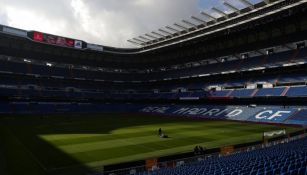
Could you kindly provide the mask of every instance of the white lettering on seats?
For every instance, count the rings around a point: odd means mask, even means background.
[[[234,117],[242,113],[244,111],[241,109],[236,109],[232,111],[225,116],[228,117],[230,117],[228,118]]]

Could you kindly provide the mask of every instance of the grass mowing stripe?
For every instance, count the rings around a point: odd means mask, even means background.
[[[84,134],[68,134],[54,135],[48,134],[50,135],[42,135],[46,140],[55,141],[64,139],[77,139],[87,137],[99,137],[104,134],[126,134],[135,133],[140,130],[144,131],[148,131],[148,132],[157,130],[158,125],[147,125],[145,126],[139,126],[122,129],[118,129],[111,132],[98,134],[88,134],[88,136]],[[166,127],[170,129],[186,129],[195,127],[195,125],[191,126],[187,125],[181,125],[169,124],[171,125]],[[103,127],[105,126],[101,126],[99,127]],[[162,126],[164,126],[163,124]]]
[[[40,135],[41,138],[51,143],[55,144],[59,146],[65,145],[76,144],[87,142],[104,141],[102,140],[110,141],[108,140],[118,139],[123,138],[121,139],[137,137],[141,137],[149,135],[156,135],[157,133],[157,126],[155,126],[154,129],[153,129],[149,131],[140,130],[125,134],[126,133],[114,134],[104,134],[96,135],[88,134],[88,137],[87,134],[85,134],[81,137],[77,138],[69,138],[65,139],[59,135],[62,138],[60,139],[49,139],[49,135]],[[166,128],[167,133],[171,133],[181,131],[198,130],[203,127],[195,127],[194,125],[194,128],[186,127],[188,128],[180,128],[172,129]],[[51,135],[52,138],[56,138],[57,135]]]
[[[109,135],[109,137],[114,137],[113,139],[103,140],[102,141],[98,140],[90,142],[82,142],[78,144],[71,144],[62,146],[58,146],[60,149],[67,153],[74,153],[81,152],[90,151],[109,148],[113,147],[118,147],[145,143],[154,141],[158,142],[162,140],[154,134],[149,134],[149,135],[141,137],[136,137],[118,138],[117,135]],[[259,129],[249,127],[244,129],[243,128],[244,132],[238,133],[236,129],[232,128],[228,128],[224,129],[209,129],[203,130],[206,132],[199,132],[199,130],[195,131],[172,130],[172,132],[168,132],[172,138],[173,136],[177,139],[184,139],[189,140],[192,142],[194,141],[192,136],[203,136],[198,138],[206,138],[207,135],[211,135],[213,134],[218,135],[222,135],[222,137],[215,137],[220,139],[224,138],[225,131],[228,138],[231,134],[237,134],[237,135],[247,133],[253,133],[259,130]],[[261,133],[260,130],[259,133]],[[125,141],[124,143],[122,142]]]
[[[115,130],[110,133],[94,134],[73,134],[53,135],[43,135],[39,136],[46,140],[51,141],[55,143],[61,143],[62,140],[64,144],[66,140],[68,142],[73,142],[77,140],[86,139],[94,139],[104,137],[106,137],[111,134],[119,136],[122,135],[123,137],[132,136],[139,136],[146,135],[149,133],[156,133],[159,126],[157,125],[151,125],[147,126],[132,128],[128,128]],[[181,129],[183,130],[194,129],[198,129],[198,127],[202,127],[204,126],[198,126],[192,125],[194,126],[175,126],[171,127],[167,126],[167,130],[172,130],[176,129],[177,130]],[[86,141],[88,140],[83,140]]]
[[[74,144],[62,146],[59,146],[60,149],[68,153],[74,153],[81,152],[90,151],[108,148],[113,148],[132,145],[142,144],[150,142],[158,142],[165,141],[166,139],[162,139],[156,135],[152,134],[147,136],[141,137],[125,138],[127,139],[120,138],[112,140],[103,141],[89,142],[78,144]],[[194,138],[192,137],[187,138],[186,136],[182,135],[179,134],[183,132],[173,132],[172,136],[175,136],[167,139],[170,140],[187,139],[191,140]],[[190,133],[190,136],[197,136],[197,139],[206,139],[205,135],[209,135],[199,132],[195,131],[192,131],[188,132],[184,132],[185,134]]]
[[[111,135],[108,137],[114,137],[113,139],[103,140],[98,140],[90,142],[82,142],[78,144],[71,144],[62,146],[58,146],[59,148],[67,153],[73,153],[89,151],[108,148],[113,147],[127,146],[130,145],[138,144],[155,141],[159,142],[164,140],[160,138],[156,135],[152,133],[142,137],[136,137],[118,138],[117,135]],[[206,130],[206,132],[199,132],[199,130],[188,130],[190,131],[182,130],[176,130],[168,131],[171,137],[170,139],[188,139],[193,142],[193,137],[189,137],[192,136],[203,136],[197,138],[203,138],[207,139],[204,137],[210,134],[223,134],[224,132],[223,130],[217,129],[209,129],[211,130]],[[227,135],[228,134],[230,134],[237,131],[228,131]],[[126,141],[123,144],[122,141]],[[50,143],[54,144],[53,142]]]
[[[201,127],[205,126],[204,125],[208,128],[215,128],[216,126],[223,127],[229,125],[237,125],[232,122],[226,122],[223,124],[219,124],[219,122],[215,121],[200,121],[199,123],[184,121],[185,122],[184,124],[178,123],[164,123],[157,125],[153,125],[137,126],[120,129],[115,130],[110,133],[106,133],[108,134],[121,134],[119,133],[126,134],[135,133],[135,130],[139,130],[140,129],[143,131],[147,130],[148,131],[153,131],[157,130],[158,127],[166,127],[169,129],[174,129],[172,128],[179,129],[187,129],[191,128],[192,129],[196,127],[196,126]],[[64,134],[60,135],[45,135],[43,136],[45,140],[52,140],[73,139],[77,139],[86,137],[90,137],[83,134]],[[100,134],[91,134],[90,138],[91,137],[99,137],[102,135]],[[87,123],[82,123],[80,124],[84,125]],[[49,127],[51,126],[47,125],[45,125]],[[104,134],[106,134],[105,133],[101,133]],[[104,126],[99,126],[102,127]]]
[[[147,152],[151,152],[153,150],[166,149],[170,148],[174,148],[178,146],[184,146],[189,145],[192,143],[186,139],[175,139],[171,140],[167,139],[165,139],[158,142],[154,141],[152,142],[148,142],[143,144],[139,144],[124,146],[112,148],[103,149],[91,151],[83,152],[72,154],[73,156],[74,157],[81,161],[95,161],[101,159],[107,159],[124,156]],[[215,139],[209,138],[205,139],[201,137],[192,137],[189,139],[193,138],[194,139],[194,143],[201,143],[205,141],[211,141]]]
[[[69,139],[73,140],[74,139],[78,139],[90,137],[98,137],[102,135],[103,134],[59,134],[55,135],[53,134],[49,134],[47,135],[41,135],[39,136],[45,140],[52,141],[53,141]]]
[[[231,138],[226,139],[222,141],[220,140],[210,141],[208,142],[196,143],[188,145],[175,147],[167,148],[154,151],[137,154],[133,154],[128,156],[116,157],[114,157],[110,159],[108,159],[93,161],[85,163],[87,165],[91,167],[95,167],[97,166],[113,164],[117,162],[125,162],[137,160],[141,159],[154,158],[161,156],[171,155],[175,153],[183,153],[191,151],[197,145],[206,145],[207,148],[211,148],[223,145],[227,146],[230,141],[231,143]],[[248,141],[255,141],[260,139],[258,134],[254,134],[256,135],[251,134],[248,140],[244,139],[243,139],[243,140]],[[242,139],[242,137],[237,137],[235,140],[237,141],[235,142],[241,143]],[[245,136],[244,135],[243,138],[245,138]]]
[[[78,136],[72,135],[72,138],[66,138],[70,136],[68,135],[65,136],[67,137],[63,137],[62,135],[44,135],[40,135],[40,137],[58,146],[76,144],[88,142],[93,142],[105,140],[109,140],[122,138],[124,139],[128,137],[137,137],[149,135],[154,135],[158,126],[152,126],[150,127],[154,128],[147,131],[136,129],[133,130],[135,132],[125,133],[118,133],[118,129],[113,132],[119,134],[86,134],[80,135],[81,134],[76,135]],[[206,132],[212,130],[208,128],[212,128],[217,129],[216,127],[209,127],[203,123],[200,124],[192,126],[184,127],[179,127],[175,129],[167,127],[163,129],[168,133],[172,133],[176,131],[176,132],[180,130],[184,131],[206,129],[205,133]],[[246,127],[249,131],[250,127],[251,126],[247,125]],[[58,139],[57,140],[57,136],[60,138]],[[254,130],[254,128],[251,129]],[[135,131],[138,130],[138,132]]]
[[[241,133],[236,136],[232,137],[227,136],[223,136],[222,135],[223,139],[208,138],[204,141],[204,137],[189,137],[182,139],[162,141],[160,142],[154,142],[137,145],[134,145],[114,148],[92,151],[84,152],[79,154],[72,154],[75,156],[80,158],[80,154],[82,155],[86,154],[88,159],[92,154],[92,158],[85,160],[81,160],[83,161],[96,160],[96,156],[101,157],[103,157],[103,159],[107,159],[110,158],[108,154],[108,152],[115,152],[118,154],[112,154],[111,157],[116,158],[114,157],[121,156],[127,156],[128,153],[136,154],[140,152],[148,150],[147,152],[150,152],[149,149],[144,149],[144,147],[147,148],[153,148],[157,150],[161,150],[166,149],[173,148],[171,152],[173,153],[177,153],[177,151],[191,151],[194,145],[201,144],[205,144],[207,148],[207,146],[211,147],[211,146],[220,144],[224,145],[228,145],[232,143],[231,140],[237,141],[237,139],[239,144],[241,140],[242,141],[253,141],[261,138],[261,134],[260,133],[252,134],[245,133]],[[180,149],[181,148],[187,148],[186,146],[188,146],[188,150]],[[132,152],[126,150],[126,149],[135,150]],[[114,151],[110,150],[114,149]],[[139,147],[141,146],[142,148]]]
[[[118,147],[125,146],[140,144],[151,142],[153,141],[158,142],[162,139],[157,136],[144,136],[146,137],[141,137],[122,139],[117,139],[106,141],[90,142],[78,144],[67,145],[63,146],[59,146],[59,148],[67,153],[73,153],[90,151],[109,148],[114,148]]]

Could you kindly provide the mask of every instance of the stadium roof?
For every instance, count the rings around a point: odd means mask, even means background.
[[[307,0],[281,0],[268,3],[262,2],[253,5],[254,7],[248,7],[238,10],[240,11],[227,12],[228,17],[219,17],[215,14],[210,14],[214,17],[217,17],[216,22],[212,21],[207,21],[208,25],[201,28],[191,26],[197,22],[190,24],[189,31],[164,40],[160,40],[156,43],[138,48],[118,48],[92,44],[81,40],[54,35],[38,31],[29,31],[0,25],[0,39],[1,51],[19,57],[30,57],[33,59],[58,62],[68,64],[75,63],[93,66],[102,65],[105,67],[137,69],[142,68],[158,68],[167,65],[173,65],[204,61],[205,62],[211,59],[222,58],[231,54],[239,58],[238,54],[260,49],[265,48],[273,47],[281,43],[291,43],[307,39],[305,24],[306,18],[306,8]],[[148,39],[158,39],[160,35],[166,36],[170,33],[174,34],[180,30],[172,25],[166,27],[153,33],[148,33],[143,36],[143,40]],[[142,40],[140,37],[135,38]]]
[[[260,15],[264,16],[269,15],[275,12],[283,10],[307,2],[306,0],[297,0],[293,1],[287,5],[279,9],[275,6],[288,0],[265,0],[255,4],[253,4],[248,0],[238,0],[245,4],[245,7],[241,9],[235,5],[228,2],[224,2],[223,5],[231,11],[227,12],[216,7],[211,8],[215,14],[203,11],[200,12],[200,15],[196,16],[191,16],[190,19],[185,19],[180,22],[175,23],[159,29],[146,34],[127,40],[131,43],[139,47],[144,51],[152,50],[170,45],[176,44],[210,34],[220,30],[251,21],[253,19],[253,15],[248,18],[243,18],[244,20],[240,20],[241,18],[262,10],[265,9],[271,9],[270,13],[264,13]],[[215,28],[215,26],[219,26],[224,23],[225,25],[222,27]],[[236,21],[230,25],[229,24],[230,21]],[[204,30],[214,28],[208,31]],[[258,16],[254,18],[259,18],[259,14]],[[238,19],[241,21],[239,23]]]

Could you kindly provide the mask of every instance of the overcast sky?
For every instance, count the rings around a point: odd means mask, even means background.
[[[42,32],[80,39],[87,42],[118,47],[132,47],[126,40],[152,31],[165,26],[174,24],[176,22],[180,23],[181,19],[188,19],[192,15],[198,16],[206,20],[204,16],[200,16],[199,12],[204,10],[213,13],[210,9],[212,6],[216,6],[225,11],[230,10],[222,6],[223,0],[0,0],[0,24],[8,25],[14,27],[29,30],[37,30]],[[241,9],[244,5],[236,0],[225,0],[234,3]],[[249,0],[254,3],[261,0]]]

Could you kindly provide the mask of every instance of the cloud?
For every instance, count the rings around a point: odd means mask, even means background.
[[[8,15],[7,17],[6,13],[0,12],[0,24],[8,25]]]
[[[211,0],[54,0],[50,1],[34,0],[0,0],[0,23],[11,26],[28,30],[36,30],[48,33],[80,39],[88,42],[117,47],[131,47],[126,40],[158,29],[167,25],[171,25],[175,22],[179,22],[183,19],[187,19],[192,15],[198,14],[200,10],[209,9],[209,7],[221,4],[221,1]]]

